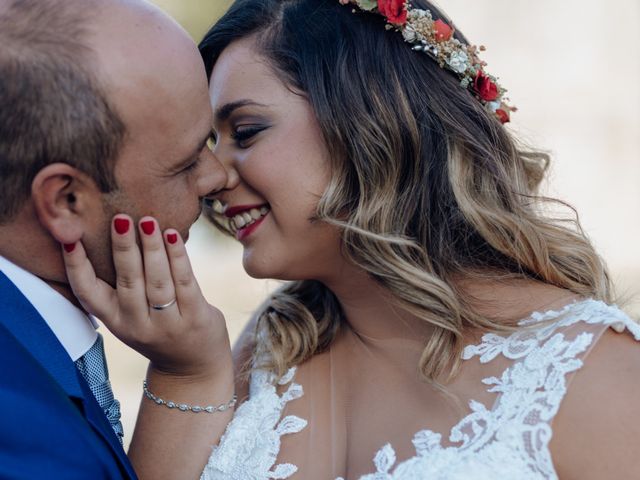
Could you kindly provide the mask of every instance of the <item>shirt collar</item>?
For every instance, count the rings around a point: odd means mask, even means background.
[[[75,306],[63,296],[38,277],[11,262],[4,257],[0,255],[0,269],[14,284],[29,301],[42,317],[58,339],[74,362],[86,353],[97,339],[96,329],[98,325],[94,317],[89,316]]]

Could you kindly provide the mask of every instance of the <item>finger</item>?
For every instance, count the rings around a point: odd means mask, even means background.
[[[140,235],[143,252],[146,286],[145,284],[147,298],[150,306],[155,305],[163,306],[172,303],[176,298],[174,284],[162,236],[157,223],[152,217],[143,217],[139,223]],[[165,313],[169,310],[173,310],[173,315],[176,311],[172,309],[173,305],[168,308],[157,310],[152,309],[152,312]]]
[[[168,255],[171,271],[174,283],[177,301],[180,311],[183,316],[188,312],[200,307],[205,301],[193,272],[184,243],[179,233],[173,229],[168,229],[164,234],[166,250]]]
[[[111,232],[113,259],[116,272],[116,291],[123,317],[129,322],[140,322],[148,319],[144,272],[141,253],[136,241],[136,236],[133,221],[128,215],[118,214],[113,218]]]
[[[114,289],[96,276],[94,269],[88,258],[81,242],[77,242],[73,244],[63,245],[63,257],[68,281],[75,296],[83,307],[85,311],[103,320],[108,327],[117,326],[118,318],[118,304]]]

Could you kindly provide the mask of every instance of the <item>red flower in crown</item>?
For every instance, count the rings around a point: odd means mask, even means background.
[[[389,22],[395,25],[404,25],[407,21],[407,16],[408,14],[405,0],[377,0],[378,4],[378,9],[381,14],[384,15]]]
[[[499,120],[502,124],[508,123],[510,120],[510,116],[509,111],[501,108],[496,110],[496,114]]]
[[[482,100],[489,101],[493,101],[497,99],[499,94],[497,85],[486,75],[480,70],[479,70],[474,81],[473,88],[475,92]]]
[[[434,22],[435,36],[436,40],[441,42],[446,41],[450,39],[453,33],[453,29],[443,21],[439,19]]]

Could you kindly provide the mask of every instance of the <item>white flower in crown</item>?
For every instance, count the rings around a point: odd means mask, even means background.
[[[417,39],[417,33],[411,26],[407,26],[402,30],[402,34],[403,36],[405,41],[409,43],[414,43]]]
[[[469,67],[469,56],[463,51],[460,50],[452,52],[452,53],[447,60],[447,65],[455,72],[461,74],[465,73]]]

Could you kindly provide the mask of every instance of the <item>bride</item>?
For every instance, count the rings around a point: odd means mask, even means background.
[[[235,409],[233,417],[222,415],[215,426],[193,420],[183,438],[201,458],[202,479],[562,479],[640,478],[640,464],[635,447],[640,430],[636,407],[640,369],[640,327],[614,306],[607,270],[576,222],[551,218],[546,207],[556,203],[535,193],[549,163],[545,155],[520,145],[504,125],[514,112],[505,91],[480,58],[482,48],[473,47],[441,12],[424,0],[238,0],[202,41],[200,49],[207,68],[214,119],[211,147],[229,174],[225,188],[207,201],[207,214],[218,227],[233,236],[244,246],[243,265],[250,276],[288,280],[256,313],[233,350],[235,383],[204,399],[167,399],[149,383],[145,390],[158,412],[157,436],[164,434],[161,419],[194,414],[208,401]],[[149,449],[139,463],[141,477],[168,478],[185,467],[167,451]],[[81,285],[89,270],[81,249],[66,255],[72,285],[90,312],[110,312]],[[188,272],[183,244],[172,234],[164,262]],[[120,269],[144,278],[142,266],[132,253],[130,261],[121,254]],[[203,301],[196,288],[178,299],[178,307]],[[226,358],[229,346],[222,340],[212,345]],[[167,408],[168,401],[185,402],[183,412]],[[235,388],[236,401],[222,398]]]

